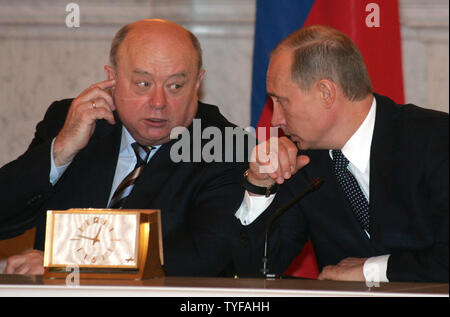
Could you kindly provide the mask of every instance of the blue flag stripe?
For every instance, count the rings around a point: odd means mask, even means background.
[[[256,14],[253,59],[252,92],[251,101],[251,125],[256,127],[266,101],[266,75],[270,53],[282,39],[303,25],[314,3],[314,0],[256,0]]]

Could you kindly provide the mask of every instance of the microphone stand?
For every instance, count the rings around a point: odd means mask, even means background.
[[[313,180],[306,190],[301,193],[296,195],[293,199],[281,207],[273,213],[268,222],[266,226],[264,242],[264,254],[262,258],[263,266],[260,271],[266,278],[273,278],[276,276],[269,274],[268,261],[268,244],[269,236],[272,225],[276,219],[292,206],[311,192],[315,191],[320,188],[323,183],[322,179],[318,178]]]

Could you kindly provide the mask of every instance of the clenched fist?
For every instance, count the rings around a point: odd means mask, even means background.
[[[298,150],[297,146],[288,138],[284,136],[279,138],[273,137],[255,147],[253,150],[248,175],[248,181],[255,185],[263,187],[269,187],[276,183],[281,184],[287,179],[288,179],[299,170],[309,163],[310,160],[308,156],[303,155],[297,156]]]

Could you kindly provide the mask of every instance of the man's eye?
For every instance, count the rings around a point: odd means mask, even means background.
[[[276,98],[276,103],[283,107],[285,107],[288,103],[288,101],[286,99]]]
[[[140,82],[136,82],[136,85],[141,88],[144,88],[149,87],[149,83],[145,81],[138,81]]]
[[[273,97],[272,100],[274,104],[276,104],[280,105],[281,103],[279,98]]]
[[[183,87],[183,85],[182,84],[172,83],[173,84],[169,84],[169,89],[173,90],[177,90]]]

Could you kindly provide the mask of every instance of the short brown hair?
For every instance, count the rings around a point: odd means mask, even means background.
[[[130,31],[131,29],[130,24],[129,24],[122,27],[115,35],[111,43],[110,51],[109,56],[111,66],[115,69],[117,68],[118,58],[118,51],[120,46]],[[188,30],[187,31],[192,44],[197,54],[198,64],[198,72],[203,68],[202,61],[202,49],[199,41],[197,37],[193,33]]]
[[[328,79],[338,84],[347,98],[353,101],[361,100],[374,91],[365,65],[361,54],[356,45],[344,34],[330,27],[317,25],[302,28],[292,33],[279,44],[272,54],[276,54],[277,50],[287,48],[293,50],[293,62],[291,68],[291,76],[293,81],[299,84],[300,88],[307,91],[318,81],[322,79]]]

